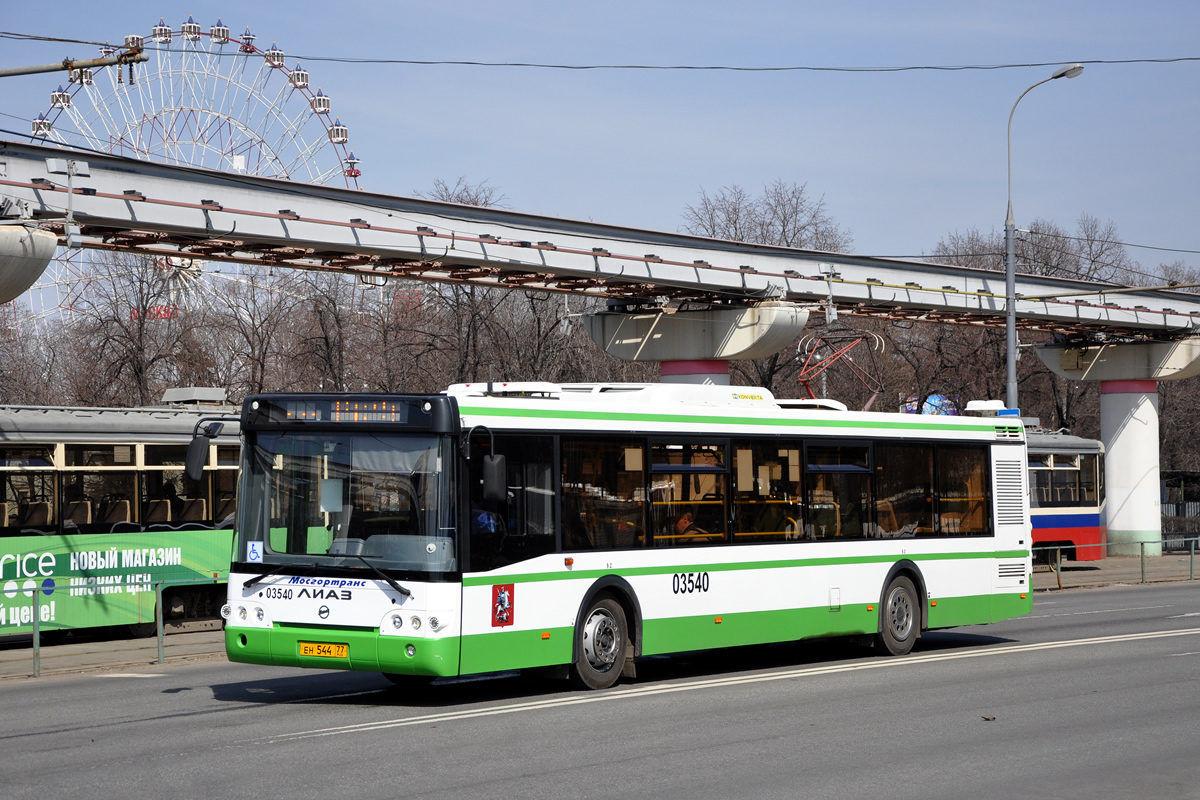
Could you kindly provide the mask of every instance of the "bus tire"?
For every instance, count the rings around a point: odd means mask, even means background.
[[[581,624],[576,632],[577,658],[570,670],[570,681],[579,688],[598,690],[611,687],[621,676],[626,658],[628,639],[627,621],[621,605],[611,597],[602,597],[592,602],[581,619]]]
[[[919,596],[911,579],[903,575],[898,575],[888,585],[883,595],[880,611],[880,628],[876,641],[892,655],[901,656],[910,653],[920,632],[920,607]]]

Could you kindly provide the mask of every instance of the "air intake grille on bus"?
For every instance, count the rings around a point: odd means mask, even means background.
[[[1020,426],[995,426],[996,439],[1015,439],[1020,440],[1022,431]]]
[[[1025,577],[1026,568],[1024,562],[1017,562],[1013,563],[1003,563],[998,566],[998,577],[1001,579],[1019,579]]]
[[[996,461],[995,469],[996,505],[997,523],[1003,525],[1020,525],[1024,523],[1023,480],[1025,466],[1022,461]]]

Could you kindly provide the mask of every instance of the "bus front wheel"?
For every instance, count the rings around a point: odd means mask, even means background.
[[[576,633],[577,638],[576,645],[577,657],[570,671],[572,683],[581,688],[598,690],[608,688],[614,684],[621,675],[624,664],[628,639],[627,621],[621,605],[611,598],[603,598],[595,601],[589,606]]]
[[[892,655],[905,655],[910,652],[919,633],[920,623],[920,608],[918,594],[912,581],[907,577],[901,575],[893,579],[888,585],[883,596],[881,611],[880,631],[877,636],[877,641]]]

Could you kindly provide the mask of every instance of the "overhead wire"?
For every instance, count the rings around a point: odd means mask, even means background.
[[[458,59],[427,60],[306,54],[291,54],[296,58],[309,61],[355,64],[429,66],[468,66],[475,67],[543,69],[578,71],[608,70],[774,72],[893,73],[920,71],[990,71],[1060,66],[1070,63],[1090,65],[1170,64],[1175,63],[1200,62],[1200,56],[1181,56],[1177,57],[1025,62],[990,64],[869,66],[834,66],[800,65],[755,66],[724,64],[628,64],[608,63],[578,64],[514,61],[489,61]],[[0,38],[77,44],[101,47],[111,46],[106,42],[0,31]],[[151,38],[146,36],[145,50],[158,50]],[[215,53],[219,56],[238,56],[237,51]],[[230,42],[238,42],[238,37],[232,36]]]

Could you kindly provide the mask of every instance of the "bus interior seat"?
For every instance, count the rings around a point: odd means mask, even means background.
[[[21,521],[21,526],[44,526],[51,524],[51,514],[50,503],[46,501],[29,502],[24,516]]]
[[[76,500],[68,503],[65,515],[65,520],[79,525],[86,525],[91,524],[92,516],[91,502],[87,500]]]
[[[219,520],[223,520],[234,513],[236,509],[236,497],[231,496],[219,498],[216,505],[216,512],[213,519]]]
[[[106,524],[128,522],[130,521],[130,503],[128,499],[122,499],[109,501],[102,513],[102,519],[99,521]]]
[[[899,532],[901,527],[896,516],[893,503],[887,500],[879,500],[877,503],[877,522],[881,530],[888,534]]]
[[[202,521],[206,519],[207,504],[205,498],[193,498],[183,501],[179,517],[179,521]]]
[[[171,514],[170,501],[166,499],[149,500],[143,521],[145,523],[158,523],[171,521]]]

